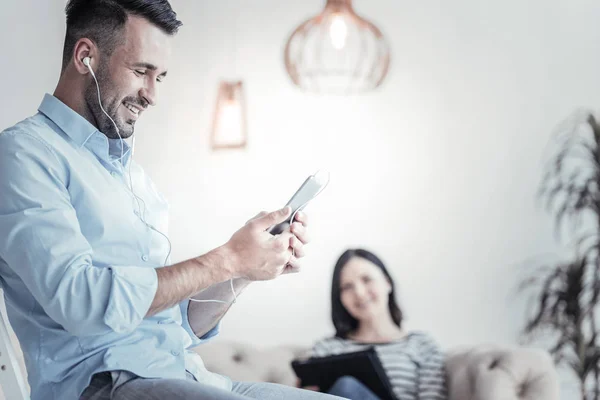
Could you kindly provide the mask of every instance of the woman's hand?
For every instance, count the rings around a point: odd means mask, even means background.
[[[302,387],[302,389],[307,390],[320,392],[320,388],[317,386],[304,386],[306,387]]]
[[[301,380],[298,378],[297,377],[296,383],[296,387],[306,390],[315,391],[319,392],[320,390],[320,388],[319,387],[315,385],[309,386],[302,386]]]

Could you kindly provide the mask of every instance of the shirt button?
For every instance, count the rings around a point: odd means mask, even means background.
[[[111,174],[114,178],[115,177],[119,175],[118,174],[116,171],[112,171]]]
[[[142,258],[143,261],[148,261],[149,257],[147,255],[143,255]]]
[[[135,209],[134,214],[139,217],[140,213],[137,209],[136,211]]]

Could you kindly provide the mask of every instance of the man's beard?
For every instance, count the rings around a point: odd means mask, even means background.
[[[95,81],[92,79],[85,92],[85,101],[92,118],[96,121],[98,129],[110,139],[126,139],[133,135],[134,131],[134,121],[130,124],[118,119],[117,114],[121,103],[118,99],[111,102],[106,101],[106,94],[114,91],[109,77],[107,73],[107,68],[101,65],[96,73],[96,77],[100,90],[100,96],[102,100],[102,106],[106,112],[114,122],[118,129],[118,133],[112,122],[102,110],[99,103],[97,86]]]

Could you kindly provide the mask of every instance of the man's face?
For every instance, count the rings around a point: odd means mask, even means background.
[[[122,138],[127,138],[133,135],[135,123],[148,106],[156,104],[160,82],[165,78],[171,51],[171,37],[145,19],[130,15],[123,31],[123,43],[115,49],[110,57],[101,57],[100,64],[95,71],[100,90],[103,108],[114,121]],[[119,135],[111,121],[102,111],[98,102],[98,97],[96,85],[93,78],[86,89],[85,96],[86,105],[96,122],[98,129],[111,139],[118,139]]]

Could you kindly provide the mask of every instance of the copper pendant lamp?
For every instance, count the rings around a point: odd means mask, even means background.
[[[213,117],[211,133],[211,147],[213,150],[246,148],[248,139],[247,128],[246,103],[245,100],[243,83],[240,81],[221,81],[219,87],[216,106]]]
[[[327,0],[322,13],[306,21],[296,28],[288,40],[285,49],[285,67],[293,83],[304,90],[317,93],[346,94],[370,91],[381,85],[387,74],[390,62],[390,51],[389,46],[380,30],[372,23],[355,13],[351,0]]]

